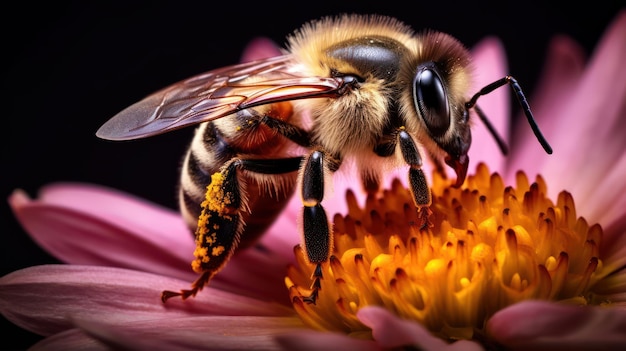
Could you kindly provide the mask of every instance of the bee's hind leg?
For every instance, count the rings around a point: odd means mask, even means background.
[[[163,302],[173,297],[179,296],[183,299],[194,296],[207,285],[212,277],[223,268],[235,251],[239,243],[244,227],[241,211],[248,211],[243,181],[237,176],[240,169],[252,172],[266,174],[278,174],[292,172],[298,170],[302,161],[302,157],[290,157],[292,158],[269,159],[246,159],[234,158],[229,161],[217,172],[212,175],[210,184],[207,186],[205,200],[201,203],[202,208],[195,234],[196,247],[194,254],[196,258],[192,263],[193,270],[202,275],[192,284],[192,289],[185,289],[178,291],[163,291],[161,297]]]

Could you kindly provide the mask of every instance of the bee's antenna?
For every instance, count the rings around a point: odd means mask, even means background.
[[[469,100],[465,105],[466,109],[475,108],[482,121],[486,123],[493,135],[495,130],[492,131],[493,127],[489,127],[491,125],[487,121],[486,117],[478,111],[480,111],[476,105],[476,101],[480,96],[485,95],[506,84],[509,84],[522,108],[530,126],[537,139],[547,154],[552,154],[552,149],[551,147],[541,132],[535,120],[525,96],[516,80],[511,76],[506,76],[484,87]],[[496,140],[500,144],[497,137]]]

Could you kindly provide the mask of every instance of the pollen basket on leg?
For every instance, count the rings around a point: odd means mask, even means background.
[[[481,164],[459,189],[435,172],[432,183],[431,228],[422,227],[411,193],[398,180],[380,196],[370,195],[363,206],[359,206],[351,192],[346,195],[348,214],[334,216],[334,240],[332,258],[322,265],[324,279],[316,305],[302,304],[298,297],[306,294],[313,269],[300,250],[295,250],[297,264],[290,268],[285,281],[294,302],[294,307],[305,323],[313,328],[358,334],[370,332],[356,317],[356,312],[364,306],[373,305],[383,306],[401,317],[419,322],[444,339],[472,339],[483,333],[486,320],[499,310],[526,299],[554,300],[580,304],[595,304],[594,285],[605,275],[599,250],[603,232],[599,225],[588,225],[583,217],[577,217],[572,196],[563,191],[555,203],[546,197],[547,185],[540,176],[533,183],[522,173],[518,174],[516,184],[508,187],[498,174],[491,174],[485,165]]]
[[[204,202],[202,202],[195,233],[196,248],[194,252],[195,258],[191,264],[194,271],[200,274],[199,278],[194,281],[191,288],[178,291],[164,290],[161,295],[161,300],[165,302],[173,297],[179,296],[184,299],[194,296],[207,285],[215,274],[220,271],[230,258],[238,245],[243,228],[243,222],[240,215],[242,208],[246,208],[245,203],[244,189],[240,188],[240,182],[237,176],[237,168],[239,160],[234,159],[229,162],[218,172],[212,174],[210,183],[206,189]]]
[[[227,256],[231,253],[233,246],[237,244],[239,232],[239,215],[237,211],[237,206],[236,194],[229,193],[226,189],[231,188],[224,185],[225,180],[228,170],[221,172],[217,172],[211,176],[211,182],[207,187],[205,200],[201,204],[202,210],[198,220],[198,224],[196,232],[196,248],[194,254],[196,258],[192,263],[192,268],[199,273],[206,271],[216,271],[227,261]]]

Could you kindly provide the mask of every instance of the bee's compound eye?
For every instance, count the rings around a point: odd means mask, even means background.
[[[450,123],[449,105],[446,91],[441,78],[435,69],[428,67],[422,67],[417,72],[414,80],[413,97],[418,110],[432,136],[441,136],[448,130]]]

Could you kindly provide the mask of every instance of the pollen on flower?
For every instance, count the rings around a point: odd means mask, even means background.
[[[487,320],[499,310],[526,299],[539,299],[581,304],[599,304],[593,290],[594,285],[604,276],[599,249],[603,232],[599,225],[590,225],[581,217],[577,217],[574,202],[570,194],[562,191],[555,203],[547,198],[547,185],[539,175],[532,184],[523,172],[518,172],[515,186],[505,186],[502,178],[482,164],[477,167],[476,174],[468,177],[461,188],[453,188],[451,182],[438,174],[432,175],[432,227],[421,230],[417,210],[408,191],[398,180],[380,196],[370,195],[361,208],[350,190],[347,194],[348,214],[334,216],[334,252],[328,263],[323,264],[323,277],[317,303],[313,305],[304,303],[300,297],[308,296],[310,280],[314,267],[308,263],[301,249],[295,249],[296,264],[289,268],[285,281],[295,309],[305,324],[315,329],[339,331],[355,335],[368,336],[369,330],[357,320],[356,313],[360,308],[370,305],[384,306],[402,318],[417,321],[442,338],[452,340],[474,338],[483,333]]]

